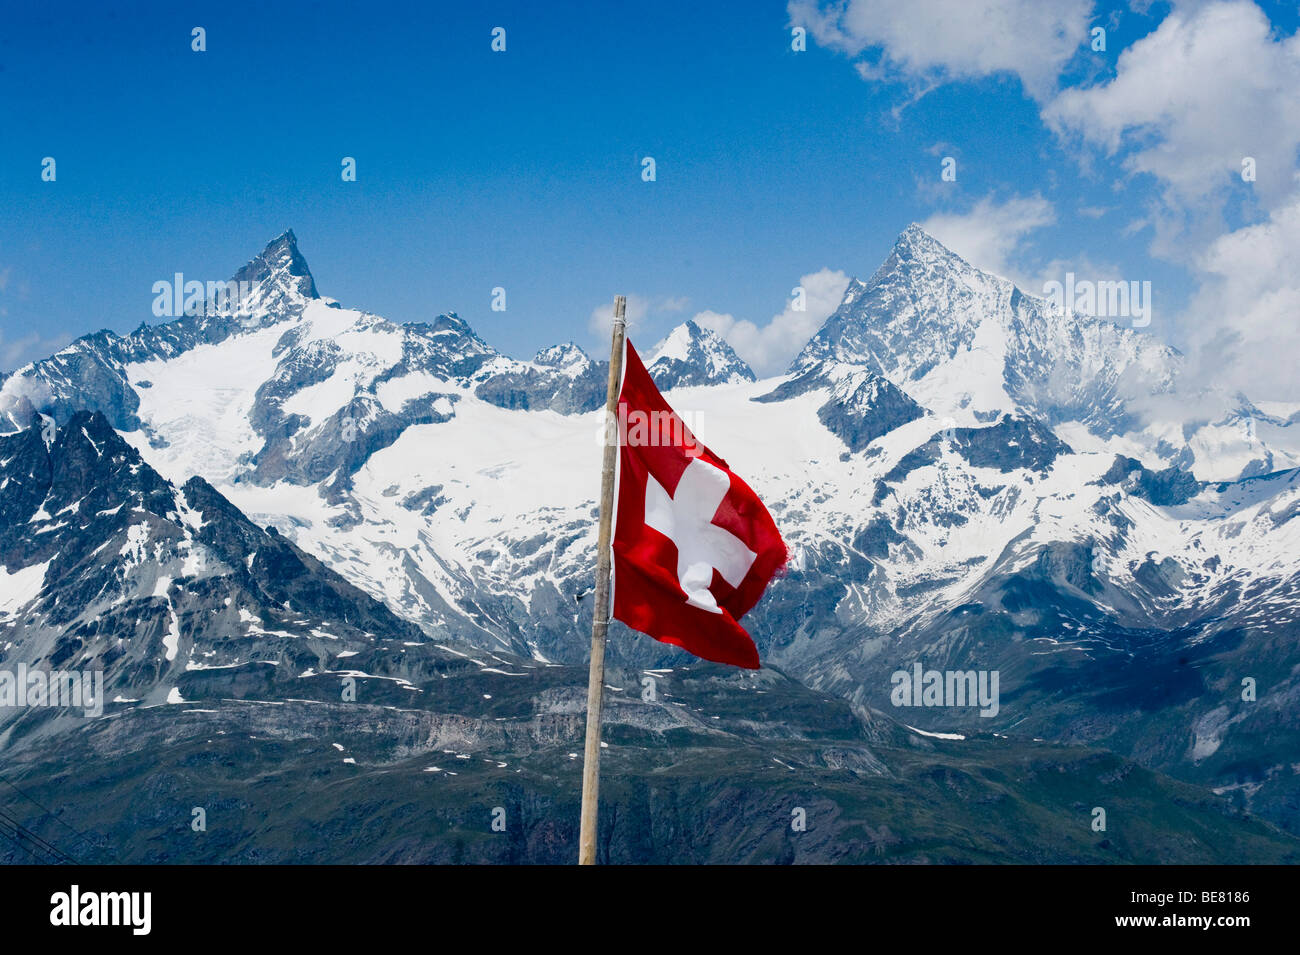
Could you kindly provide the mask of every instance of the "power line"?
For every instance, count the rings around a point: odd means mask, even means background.
[[[0,771],[0,781],[24,798],[39,808],[65,828],[93,847],[96,842],[88,834],[74,827],[61,818],[61,816],[37,800],[15,784]],[[109,846],[103,846],[113,856],[115,861],[121,862],[116,853]]]
[[[0,829],[4,829],[7,836],[35,858],[35,854],[21,844],[20,839],[27,839],[60,864],[78,864],[75,859],[31,831],[0,809]]]
[[[0,824],[0,834],[10,841],[15,847],[24,852],[32,859],[38,863],[45,863],[49,861],[43,858],[25,845],[20,836],[15,832],[6,824]]]
[[[26,839],[60,862],[76,862],[73,858],[24,826],[14,818],[0,809],[0,824],[6,825],[18,836]]]

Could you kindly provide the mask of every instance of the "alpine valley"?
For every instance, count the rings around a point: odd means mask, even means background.
[[[967,263],[913,224],[870,278],[850,282],[840,305],[779,378],[760,379],[719,336],[689,321],[641,354],[669,403],[765,500],[792,551],[788,568],[746,620],[765,666],[754,673],[703,663],[616,624],[611,630],[599,855],[611,862],[1297,862],[1300,848],[1300,405],[1266,404],[1194,383],[1181,354],[1140,330],[1067,312]],[[103,671],[102,714],[34,705],[0,707],[5,813],[80,862],[569,862],[575,858],[606,365],[563,343],[522,361],[496,351],[455,314],[401,325],[323,297],[289,231],[233,276],[249,294],[125,336],[101,330],[0,380],[0,670]],[[896,672],[996,672],[998,706],[898,706]],[[22,862],[41,849],[13,836],[0,858]]]

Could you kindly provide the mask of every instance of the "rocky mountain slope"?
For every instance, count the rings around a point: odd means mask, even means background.
[[[306,670],[348,669],[341,659],[380,642],[397,646],[425,641],[421,632],[280,536],[252,523],[201,477],[177,487],[156,474],[98,413],[81,411],[53,433],[40,423],[0,439],[0,653],[10,673],[17,662],[46,671],[102,671],[104,692],[96,708],[111,713],[120,706],[181,703],[180,682],[193,673],[260,665],[288,679]],[[81,722],[85,710],[0,706],[0,740],[34,742],[47,730]]]
[[[758,381],[721,340],[689,322],[644,352],[677,410],[768,502],[795,560],[747,621],[765,661],[809,687],[925,731],[1101,747],[1206,787],[1297,830],[1296,571],[1300,571],[1295,410],[1200,389],[1193,417],[1172,412],[1192,387],[1179,354],[1141,331],[1054,310],[1045,302],[972,267],[914,226],[867,281],[850,283],[841,304],[782,377]],[[76,419],[102,444],[115,429],[161,486],[186,489],[195,475],[204,492],[383,606],[393,622],[367,631],[398,642],[490,654],[528,666],[581,665],[589,627],[604,366],[571,344],[545,349],[529,362],[501,356],[460,318],[401,326],[320,297],[291,232],[240,271],[257,281],[240,314],[219,308],[120,337],[103,331],[13,374],[0,387],[10,436],[35,455],[33,413],[50,414],[63,442]],[[969,708],[894,709],[893,672],[918,664],[1001,672],[1002,706],[995,718]],[[626,668],[681,667],[679,652],[616,627],[610,658]],[[151,640],[181,662],[191,616],[178,615],[177,658],[162,645],[172,620],[162,596],[150,594]],[[6,573],[21,576],[4,594],[42,595],[26,553]],[[327,620],[306,607],[269,622],[248,596],[264,631]],[[43,603],[19,627],[51,634],[66,622]],[[185,539],[186,518],[159,490],[158,519]],[[169,696],[171,669],[154,661],[153,692]],[[190,577],[179,549],[167,574]],[[25,651],[62,638],[23,637]],[[1243,680],[1254,681],[1254,699],[1243,699]]]
[[[424,644],[401,655],[379,647],[347,661],[360,672],[354,701],[341,701],[338,674],[302,675],[287,700],[273,667],[263,664],[189,672],[178,685],[187,702],[169,706],[124,706],[61,737],[59,750],[30,745],[7,750],[5,772],[32,800],[7,807],[26,826],[80,862],[165,863],[572,863],[576,855],[586,670],[472,653],[457,659]],[[1155,774],[1107,752],[985,736],[960,742],[930,738],[806,688],[771,668],[754,673],[696,664],[654,672],[613,668],[608,674],[599,858],[611,863],[1042,863],[1299,861],[1300,841],[1226,806],[1206,791]],[[31,861],[21,849],[0,844],[0,862]],[[1097,806],[1108,812],[1105,832],[1091,827]]]

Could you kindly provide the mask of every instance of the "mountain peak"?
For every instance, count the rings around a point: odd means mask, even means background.
[[[268,285],[283,293],[287,293],[303,299],[315,299],[320,297],[315,286],[313,277],[306,261],[298,249],[296,236],[292,229],[288,229],[270,241],[263,250],[233,276],[232,282],[247,282],[253,285]]]
[[[927,240],[932,241],[936,241],[918,222],[911,222],[906,227],[899,235],[895,244],[908,243]]]
[[[477,335],[467,321],[462,318],[454,311],[439,314],[428,327],[433,334],[442,334],[446,333],[478,339]]]
[[[895,241],[890,259],[917,260],[932,262],[954,262],[966,267],[970,267],[966,261],[917,223],[913,222],[908,225],[899,235]]]
[[[570,341],[546,347],[538,351],[534,359],[534,364],[556,369],[571,375],[579,374],[592,364],[591,359],[583,349],[574,342]]]
[[[661,390],[685,386],[730,383],[756,380],[753,371],[717,333],[700,325],[691,319],[674,328],[665,338],[651,349],[645,359],[647,369]]]
[[[917,222],[911,222],[897,237],[889,255],[866,281],[855,277],[850,280],[844,292],[839,310],[850,308],[860,298],[876,286],[901,280],[907,284],[929,284],[937,280],[940,272],[952,277],[974,273],[996,282],[997,277],[981,272],[942,243]],[[797,358],[791,370],[799,370],[804,364]]]
[[[1180,369],[1177,354],[1157,341],[1103,319],[1067,317],[1053,312],[1043,299],[1020,291],[1013,283],[969,264],[914,222],[901,232],[890,254],[866,283],[850,282],[840,305],[798,355],[790,368],[796,382],[839,380],[850,369],[866,369],[886,379],[936,416],[951,416],[965,426],[989,421],[1006,412],[1038,417],[1052,425],[1078,421],[1103,437],[1135,427],[1136,417],[1120,412],[1125,396],[1167,393]]]
[[[275,258],[281,256],[297,257],[301,258],[298,248],[296,235],[292,229],[286,229],[267,243],[260,256],[270,258]]]
[[[670,331],[667,336],[653,347],[651,354],[657,357],[668,355],[684,358],[684,352],[700,343],[720,343],[725,346],[725,341],[713,331],[702,326],[692,319],[679,324]]]

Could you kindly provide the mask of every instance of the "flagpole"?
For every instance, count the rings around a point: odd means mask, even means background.
[[[617,416],[625,333],[625,296],[615,297],[611,351],[607,389],[605,441],[602,470],[600,517],[589,677],[580,830],[579,865],[591,865],[596,863],[596,853],[602,713],[605,672],[604,664],[606,633],[610,616],[610,572],[615,473],[619,443]]]

